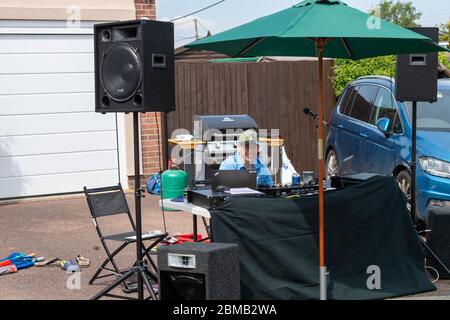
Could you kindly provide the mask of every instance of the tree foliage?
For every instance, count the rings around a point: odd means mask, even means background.
[[[446,23],[440,24],[439,28],[440,30],[440,41],[445,42],[450,42],[450,20]]]
[[[389,77],[395,78],[396,74],[395,56],[386,56],[359,60],[335,59],[334,66],[333,85],[336,96],[340,95],[347,84],[358,78],[363,76],[374,75],[388,76]],[[439,55],[439,62],[450,70],[450,62],[447,54],[441,52]]]
[[[443,52],[439,53],[439,62],[443,65],[448,69],[450,69],[449,55]]]
[[[418,12],[417,10],[410,1],[404,2],[396,1],[398,2],[383,0],[376,9],[372,9],[369,13],[373,15],[379,15],[383,19],[404,27],[419,27],[418,21],[421,17],[422,13]]]
[[[360,77],[370,75],[378,75],[395,77],[395,56],[385,56],[383,57],[372,58],[353,61],[355,60],[337,59],[334,64],[334,68],[333,85],[336,96],[342,93],[343,90],[347,84]]]
[[[358,78],[363,76],[374,75],[390,76],[395,77],[395,56],[385,56],[374,58],[364,59],[356,61],[341,59],[336,59],[334,66],[333,84],[336,96],[340,94],[347,84]],[[377,15],[386,20],[405,27],[414,27],[418,26],[417,22],[420,18],[422,14],[418,12],[411,2],[389,1],[383,0],[376,9],[371,10],[369,14]]]

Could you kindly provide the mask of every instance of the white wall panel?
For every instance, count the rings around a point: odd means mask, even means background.
[[[62,134],[39,135],[37,136],[33,135],[10,137],[0,137],[0,158],[5,157],[26,156],[65,153],[72,153],[90,151],[98,151],[115,150],[117,147],[115,130],[99,132],[72,133]]]
[[[109,114],[103,115],[92,112],[90,113],[51,114],[37,115],[11,116],[0,116],[0,135],[5,137],[23,135],[53,134],[81,132],[90,132],[110,130],[115,130],[114,114]]]
[[[44,73],[53,73],[92,72],[94,61],[94,57],[93,53],[70,53],[66,54],[62,53],[48,54],[40,54],[33,53],[29,54],[4,54],[0,55],[0,74],[21,74]]]
[[[44,195],[64,193],[75,192],[81,192],[85,185],[90,188],[100,187],[117,184],[117,169],[109,170],[91,172],[86,172],[55,175],[46,175],[31,177],[0,178],[0,198],[9,198],[24,197],[32,195]]]
[[[0,199],[83,191],[82,186],[97,187],[116,184],[119,180],[118,159],[125,156],[118,156],[116,119],[114,114],[101,115],[94,112],[94,77],[93,36],[84,30],[82,34],[75,34],[62,28],[55,28],[55,34],[39,34],[39,28],[30,33],[30,22],[23,21],[24,34],[8,34],[0,23]],[[18,21],[14,26],[20,30],[21,25]]]
[[[22,54],[37,53],[41,54],[48,53],[77,53],[82,52],[89,53],[94,51],[93,36],[81,35],[21,35],[11,34],[9,35],[0,35],[1,46],[0,47],[0,53],[7,53]],[[91,41],[86,41],[88,36]]]
[[[110,151],[98,151],[75,153],[66,153],[43,155],[4,157],[0,158],[0,177],[7,178],[25,176],[50,175],[80,172],[88,172],[115,169],[117,169],[117,153],[115,149]]]
[[[27,95],[0,95],[0,115],[16,115],[56,113],[87,112],[93,112],[95,97],[93,91],[89,93],[71,93]]]
[[[54,74],[34,74],[26,75],[22,74],[0,75],[0,95],[40,94],[51,93],[65,93],[88,92],[94,92],[94,73],[72,73],[58,74]]]

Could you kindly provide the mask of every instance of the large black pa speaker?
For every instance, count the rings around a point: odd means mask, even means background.
[[[173,23],[148,20],[135,20],[131,21],[98,24],[94,25],[95,71],[95,111],[103,113],[118,112],[169,112],[175,110],[175,78],[174,55],[174,28]]]
[[[237,244],[203,243],[185,243],[180,245],[162,246],[158,247],[159,291],[161,300],[240,300],[240,283],[239,252]]]
[[[438,53],[420,54],[405,54],[397,56],[396,75],[396,96],[399,101],[433,102],[437,101],[438,62]],[[439,28],[411,28],[411,30],[430,38],[437,43],[439,42]]]
[[[427,233],[427,237],[426,241],[429,246],[444,264],[448,268],[450,269],[450,209],[438,208],[431,208],[428,213],[427,220],[427,229],[431,230],[431,232]],[[434,260],[427,260],[427,265],[428,265],[436,269],[439,273],[441,279],[450,279],[450,275],[445,272]]]

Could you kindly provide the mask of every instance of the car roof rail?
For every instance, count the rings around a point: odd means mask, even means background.
[[[365,80],[372,79],[385,80],[395,82],[395,77],[384,76],[380,75],[372,75],[370,76],[363,76],[356,79],[357,80]]]

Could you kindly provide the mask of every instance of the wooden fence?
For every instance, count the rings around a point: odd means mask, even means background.
[[[204,115],[247,114],[254,118],[261,129],[279,129],[281,134],[285,139],[287,153],[294,165],[299,171],[308,170],[316,170],[317,148],[316,123],[302,112],[305,106],[316,112],[317,108],[317,90],[318,74],[316,61],[278,61],[274,62],[244,63],[176,63],[176,112],[169,114],[168,121],[169,135],[174,129],[183,128],[193,131],[193,115]],[[331,82],[332,72],[332,61],[326,59],[324,63],[325,93],[325,116],[327,120],[335,104],[335,98]]]

